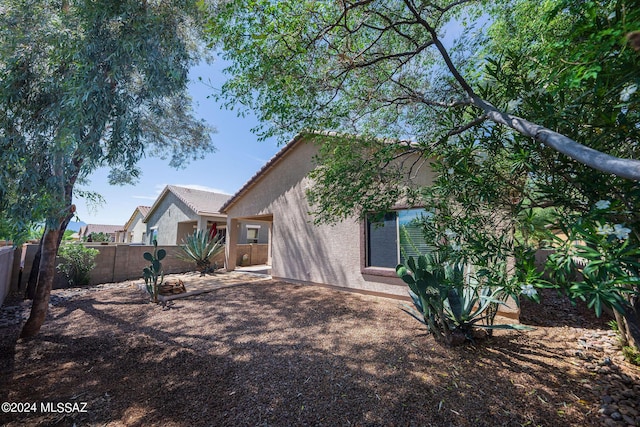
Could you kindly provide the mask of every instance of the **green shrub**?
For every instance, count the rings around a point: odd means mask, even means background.
[[[637,366],[640,366],[640,351],[636,350],[634,347],[630,346],[625,346],[622,348],[622,352],[626,360],[630,363]]]
[[[68,281],[71,286],[85,286],[89,284],[90,280],[90,272],[96,265],[95,258],[99,252],[97,249],[86,247],[79,243],[64,243],[59,247],[58,255],[61,261],[57,269],[67,277]]]
[[[87,239],[88,242],[111,242],[112,240],[111,236],[108,234],[101,232],[95,233],[97,232],[92,232]]]

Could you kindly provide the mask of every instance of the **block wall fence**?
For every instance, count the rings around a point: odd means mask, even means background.
[[[153,246],[144,245],[114,244],[105,245],[95,243],[84,245],[97,249],[100,253],[95,257],[96,266],[90,273],[90,285],[117,282],[142,278],[142,270],[150,263],[143,258],[144,252],[153,252]],[[25,291],[38,245],[36,244],[26,244],[20,247],[14,248],[8,246],[0,249],[0,297],[2,293],[2,281],[5,276],[10,277],[9,284],[7,292],[15,293]],[[182,260],[177,256],[182,252],[178,245],[157,246],[167,251],[167,257],[162,260],[163,269],[165,274],[183,273],[196,270],[195,263]],[[57,272],[54,282],[54,289],[68,287],[67,279],[62,274]],[[219,266],[224,266],[224,250],[212,259],[212,263],[217,262]],[[9,265],[5,267],[5,252],[10,253],[14,256]],[[56,265],[61,261],[57,260]]]

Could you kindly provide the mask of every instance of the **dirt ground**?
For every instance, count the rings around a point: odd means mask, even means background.
[[[575,355],[577,339],[587,330],[605,326],[602,321],[561,302],[552,310],[523,304],[523,321],[537,326],[534,332],[502,332],[475,347],[445,348],[433,341],[422,325],[400,310],[400,301],[274,281],[260,281],[171,301],[166,307],[148,303],[148,298],[133,285],[81,294],[51,307],[49,317],[36,339],[17,341],[19,326],[0,327],[0,401],[33,404],[31,413],[0,413],[0,424],[8,426],[245,426],[381,426],[585,426],[601,424],[599,376],[584,368]]]

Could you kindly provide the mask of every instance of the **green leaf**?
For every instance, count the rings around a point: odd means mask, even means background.
[[[422,270],[428,270],[428,263],[426,258],[424,255],[420,255],[418,258],[418,267]]]
[[[416,270],[417,270],[415,261],[413,257],[409,257],[409,258],[407,261],[407,265],[411,271],[416,272]]]
[[[401,278],[402,280],[409,285],[412,285],[416,283],[415,279],[409,274],[405,274],[401,276]]]

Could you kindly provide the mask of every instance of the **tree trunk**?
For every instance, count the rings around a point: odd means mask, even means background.
[[[39,268],[41,257],[44,233],[40,240],[39,248],[34,257],[31,270],[29,276],[25,299],[34,300],[38,284]],[[70,221],[73,217],[74,208],[62,222],[60,225],[56,249],[60,246],[65,231]]]
[[[31,271],[30,271],[27,285],[24,298],[26,299],[33,300],[37,289],[39,270],[41,256],[43,237],[44,239],[44,233],[40,240],[38,249],[34,257],[32,264]]]
[[[20,337],[27,338],[35,336],[39,331],[46,318],[50,296],[56,272],[56,260],[57,254],[64,232],[75,212],[75,205],[71,204],[73,188],[77,175],[71,177],[69,185],[65,185],[64,192],[64,200],[69,205],[69,210],[63,218],[59,218],[58,226],[54,229],[47,226],[43,235],[40,247],[41,257],[38,267],[38,277],[37,284],[29,318],[23,327]],[[32,268],[36,268],[35,262]]]
[[[625,343],[633,348],[637,351],[640,351],[640,298],[632,295],[627,297],[628,305],[624,307],[625,311],[624,315],[620,315],[616,312],[616,318],[620,332]]]
[[[34,336],[38,333],[46,317],[52,287],[55,273],[55,262],[57,253],[60,228],[52,229],[47,227],[43,236],[41,248],[41,259],[39,267],[38,284],[32,306],[30,315],[21,332],[20,338],[26,338]]]

